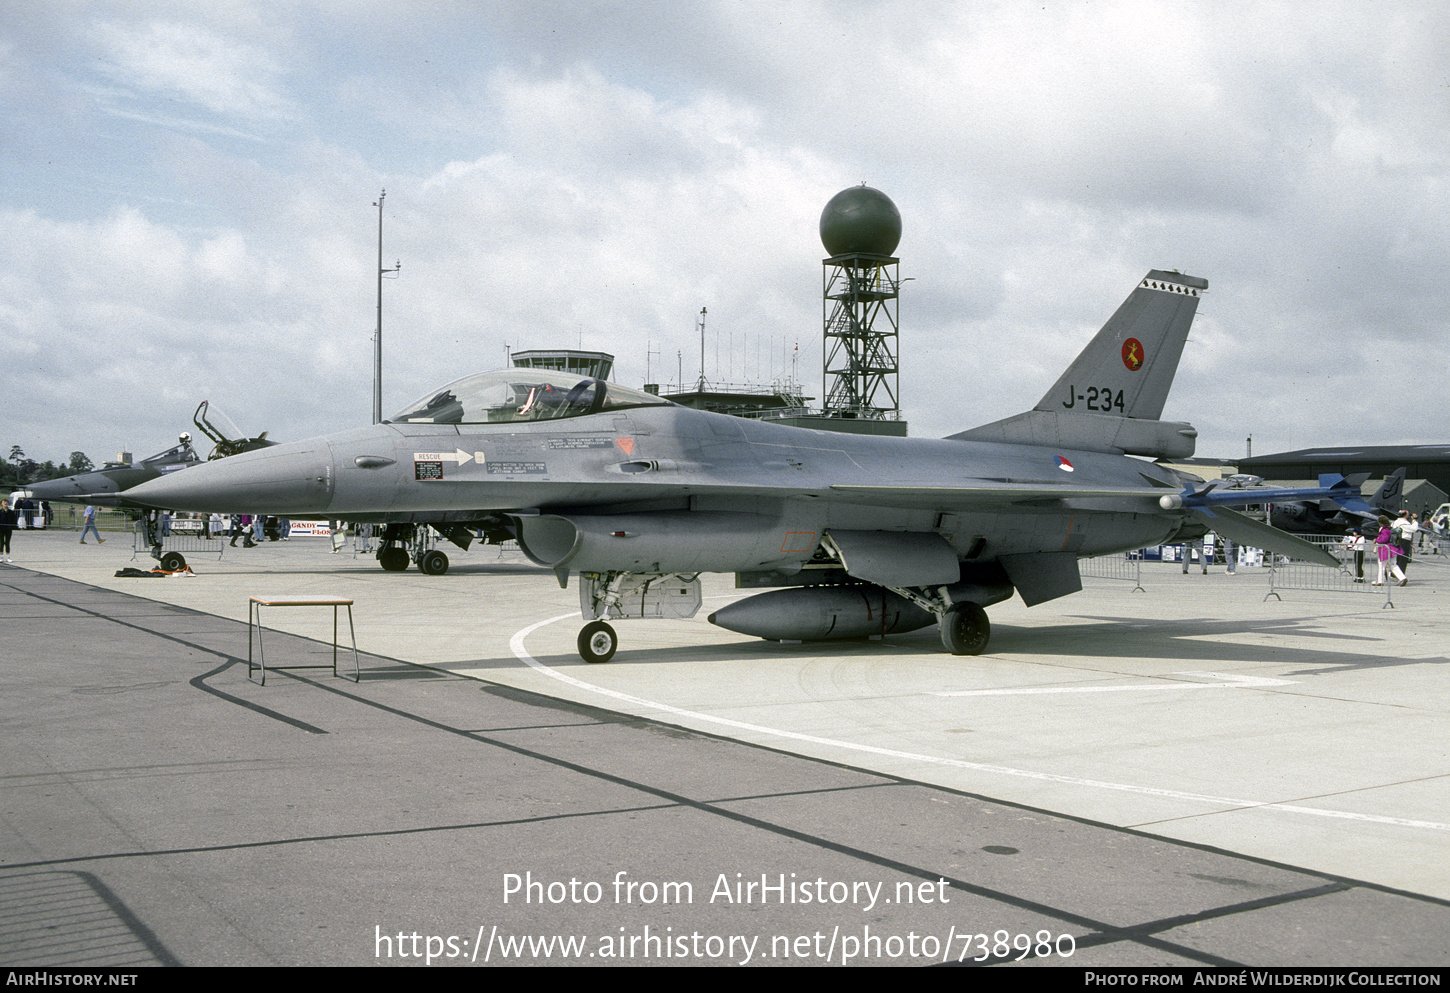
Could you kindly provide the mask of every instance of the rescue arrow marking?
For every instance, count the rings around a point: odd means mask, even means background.
[[[484,453],[480,452],[469,453],[457,448],[454,453],[422,452],[414,452],[414,461],[456,462],[460,466],[476,460],[480,464],[485,462]]]

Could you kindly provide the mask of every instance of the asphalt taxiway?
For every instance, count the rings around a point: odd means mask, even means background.
[[[10,964],[455,964],[461,962],[966,962],[1029,942],[1029,964],[1445,965],[1450,931],[1449,566],[1419,558],[1390,610],[1374,595],[1291,592],[1267,603],[1262,573],[1183,575],[1172,565],[1146,569],[1143,586],[1089,579],[1083,593],[1028,610],[1015,601],[993,608],[990,654],[968,660],[942,654],[933,629],[876,642],[776,646],[707,625],[703,614],[741,594],[714,576],[700,619],[622,623],[615,661],[590,667],[576,656],[577,594],[516,556],[489,549],[455,554],[448,575],[394,574],[312,537],[190,558],[195,579],[117,579],[132,555],[124,539],[80,547],[73,533],[17,532],[14,567],[0,567],[0,707],[6,739],[0,762],[0,914],[25,924],[0,933],[0,960]],[[355,685],[322,672],[274,672],[262,688],[246,681],[247,597],[266,594],[352,597],[364,679]],[[278,609],[267,614],[269,661],[330,659],[330,614]]]

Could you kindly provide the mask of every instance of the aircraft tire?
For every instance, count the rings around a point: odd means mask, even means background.
[[[609,624],[599,619],[586,625],[580,631],[577,642],[579,653],[584,660],[590,663],[607,663],[615,654],[618,643],[617,634]]]
[[[437,550],[432,550],[425,553],[419,561],[419,568],[425,575],[444,575],[450,563],[446,554]]]
[[[161,568],[169,572],[174,572],[186,568],[186,561],[183,555],[177,552],[169,552],[162,555],[159,563]]]
[[[409,558],[406,551],[401,548],[394,547],[383,549],[378,552],[377,558],[382,568],[386,571],[404,571],[408,568]]]
[[[953,605],[943,616],[940,623],[941,640],[946,650],[955,655],[979,655],[985,650],[990,639],[990,624],[986,612],[980,605],[969,602],[961,602]]]

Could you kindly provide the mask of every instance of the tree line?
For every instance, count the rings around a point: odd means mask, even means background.
[[[91,460],[81,451],[73,451],[67,463],[58,464],[51,461],[39,462],[26,456],[20,445],[12,445],[8,460],[0,457],[0,489],[9,490],[17,489],[36,482],[92,471],[95,467]]]

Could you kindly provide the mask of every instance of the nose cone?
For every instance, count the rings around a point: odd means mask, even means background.
[[[197,465],[136,486],[125,494],[129,502],[162,509],[204,512],[241,512],[274,515],[322,514],[330,507],[333,493],[333,462],[331,449],[325,439],[318,438],[267,448]]]

